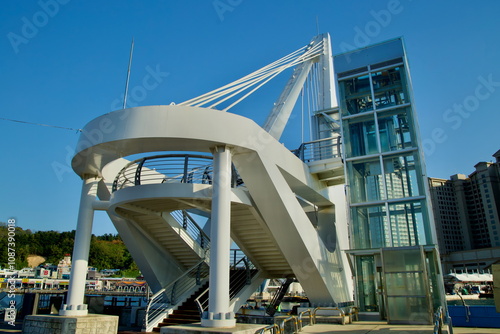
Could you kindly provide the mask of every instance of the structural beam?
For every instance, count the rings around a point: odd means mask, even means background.
[[[230,311],[230,297],[229,293],[230,277],[230,246],[231,242],[230,231],[231,180],[231,152],[229,148],[225,146],[218,146],[213,149],[213,159],[214,165],[213,169],[214,177],[213,188],[210,239],[211,239],[210,262],[209,295],[209,304],[208,311],[202,315],[201,324],[204,327],[208,327],[225,328],[234,327],[236,323],[234,313]]]
[[[83,182],[80,203],[75,241],[73,252],[70,281],[66,304],[63,304],[59,314],[63,316],[83,316],[88,314],[88,309],[86,304],[84,304],[84,299],[88,261],[94,214],[93,204],[96,199],[97,189],[100,179],[93,176],[85,176]]]

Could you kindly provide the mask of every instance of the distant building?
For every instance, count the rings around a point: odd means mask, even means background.
[[[60,279],[68,279],[70,278],[71,270],[71,258],[70,254],[65,254],[63,260],[59,261],[59,263],[57,267],[57,278]]]
[[[97,268],[93,267],[88,267],[87,272],[87,280],[93,280],[98,279],[102,277],[102,275]]]
[[[17,277],[22,278],[34,278],[36,273],[34,269],[32,268],[24,268],[20,270],[19,269]]]
[[[451,253],[495,247],[500,247],[500,150],[493,154],[496,162],[480,162],[475,165],[475,171],[468,176],[461,174],[455,174],[448,179],[429,178],[429,182],[439,246],[442,255],[447,255]],[[469,267],[455,262],[454,266],[462,268]],[[476,258],[478,263],[487,263]],[[485,269],[476,267],[475,269]]]

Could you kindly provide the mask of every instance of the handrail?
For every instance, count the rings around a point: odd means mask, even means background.
[[[298,322],[296,317],[292,316],[289,317],[282,320],[279,326],[280,330],[281,333],[285,333],[285,327],[284,327],[286,322],[293,321],[294,323],[294,329],[295,329],[294,333],[300,332],[299,331]]]
[[[342,325],[345,325],[345,311],[338,307],[316,307],[313,312],[313,314],[314,322],[317,323],[317,319],[316,318],[318,309],[319,310],[332,310],[339,311],[342,323]]]
[[[166,154],[141,158],[130,162],[124,166],[115,178],[112,188],[112,192],[128,187],[149,184],[174,183],[185,183],[212,184],[213,180],[213,157],[208,155],[192,154]],[[233,187],[243,184],[233,165],[231,182]]]
[[[150,331],[158,322],[162,320],[168,312],[168,308],[170,308],[178,303],[181,296],[198,285],[201,285],[203,280],[209,277],[209,268],[204,259],[203,259],[188,270],[176,280],[154,294],[151,298],[147,306],[144,322],[145,331]]]
[[[341,157],[341,137],[337,136],[302,143],[298,149],[291,151],[304,162],[309,162],[333,158],[337,158]]]
[[[209,300],[207,294],[209,292],[209,288],[207,288],[200,294],[199,295],[194,301],[197,306],[199,313],[202,315],[208,307],[208,302]]]
[[[186,210],[177,210],[170,213],[173,218],[177,221],[190,236],[194,240],[204,249],[208,248],[210,245],[210,238],[197,223],[189,214]]]
[[[302,325],[303,323],[302,318],[304,314],[308,313],[309,315],[309,324],[310,326],[314,325],[314,321],[311,310],[309,309],[305,310],[307,311],[303,311],[299,313],[298,319],[299,327],[299,331],[302,331],[303,325]]]
[[[247,258],[241,250],[237,249],[232,249],[233,256],[232,256],[230,261],[230,265],[232,269],[244,269],[243,275],[240,274],[231,276],[230,289],[230,299],[234,298],[237,294],[237,293],[241,291],[241,287],[247,285],[251,284],[251,279],[256,274],[251,271],[256,269],[255,265]],[[208,296],[209,288],[206,288],[195,300],[196,304],[201,315],[208,309],[208,305],[209,301]],[[244,266],[239,266],[240,262],[244,264]],[[237,256],[241,253],[244,256]]]
[[[273,334],[281,334],[279,326],[276,324],[272,324],[257,331],[255,334],[263,334],[267,331],[269,331]]]

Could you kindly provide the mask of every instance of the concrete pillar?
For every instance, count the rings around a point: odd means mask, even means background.
[[[213,150],[214,176],[212,200],[211,225],[210,236],[211,241],[210,254],[209,300],[208,312],[204,312],[202,316],[201,325],[204,327],[214,327],[221,328],[234,327],[236,323],[234,313],[230,311],[229,286],[230,264],[230,246],[231,242],[230,233],[231,178],[231,154],[230,149],[224,146],[218,146]]]
[[[98,183],[100,179],[93,176],[84,178],[81,195],[79,212],[78,217],[72,261],[71,274],[69,288],[67,298],[67,304],[63,304],[58,314],[64,316],[82,316],[88,314],[87,306],[84,302],[84,297],[90,245],[94,212],[93,207],[93,203],[96,199],[97,189]]]

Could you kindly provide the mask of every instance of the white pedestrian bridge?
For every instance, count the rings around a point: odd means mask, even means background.
[[[405,59],[401,41],[391,41],[348,56],[335,58],[340,71],[339,94],[342,104],[338,106],[329,35],[325,34],[316,37],[306,46],[234,82],[182,103],[121,109],[98,117],[84,127],[72,163],[73,169],[83,180],[70,286],[66,303],[60,311],[61,315],[76,316],[88,314],[83,298],[94,210],[106,211],[154,293],[146,312],[145,330],[187,319],[201,322],[203,327],[231,327],[235,325],[235,313],[266,279],[282,279],[283,284],[269,305],[267,313],[272,315],[291,282],[299,281],[314,306],[347,308],[352,305],[354,291],[352,275],[356,275],[357,301],[367,312],[376,311],[391,321],[411,322],[416,313],[427,324],[435,307],[441,303],[437,256],[432,235],[432,224],[420,213],[425,211],[425,183],[415,175],[426,175],[416,170],[419,155],[417,127],[413,124],[410,93],[403,93]],[[294,70],[262,127],[250,119],[228,111],[285,69]],[[280,138],[300,97],[308,107],[311,140],[291,150]],[[414,289],[398,280],[403,276],[409,281],[419,280]],[[383,289],[382,279],[402,289]],[[392,198],[382,197],[386,190]],[[341,144],[342,134],[348,139]],[[350,174],[346,187],[345,174]],[[418,267],[411,261],[418,258]],[[347,219],[350,211],[354,219]]]
[[[106,114],[90,122],[84,129],[73,163],[74,169],[99,198],[93,209],[105,208],[153,291],[158,293],[156,303],[174,307],[188,298],[214,275],[228,275],[231,263],[234,269],[244,269],[244,280],[233,294],[224,313],[234,313],[266,278],[296,278],[302,285],[312,303],[326,305],[345,303],[351,301],[335,217],[335,186],[326,185],[343,184],[343,165],[338,149],[338,138],[331,138],[306,145],[308,163],[302,161],[303,151],[292,152],[250,119],[226,112],[203,108],[171,105],[130,108]],[[232,240],[245,255],[244,261],[236,262],[228,251]],[[224,228],[215,237],[217,243],[222,245],[214,256],[214,228],[218,224]],[[217,273],[209,272],[215,260],[228,270]],[[222,215],[220,205],[229,207],[229,216]],[[151,305],[152,316],[158,315],[158,305]],[[132,157],[138,154],[143,155],[132,161],[121,157]],[[210,298],[224,298],[224,286],[222,292]],[[213,213],[218,210],[220,215],[214,219]]]

